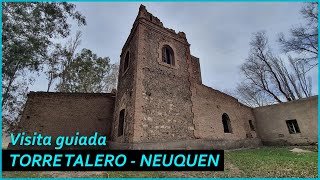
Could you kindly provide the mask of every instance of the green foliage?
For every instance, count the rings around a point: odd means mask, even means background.
[[[290,152],[288,148],[270,148],[252,149],[242,150],[238,151],[234,151],[227,154],[228,159],[240,169],[243,173],[242,177],[305,177],[312,178],[317,177],[317,171],[318,163],[317,158],[318,160],[317,152],[303,153],[298,153]]]
[[[79,12],[75,10],[75,5],[68,3],[19,3],[3,2],[2,21],[2,47],[3,51],[2,62],[2,101],[4,116],[3,114],[4,120],[13,120],[17,118],[21,110],[21,106],[17,108],[18,104],[23,104],[28,85],[32,83],[33,79],[28,78],[26,74],[36,73],[40,71],[45,63],[49,58],[47,57],[49,47],[53,44],[52,41],[53,38],[67,37],[70,32],[70,25],[67,18],[71,18],[77,21],[79,25],[85,25],[86,23],[85,19]]]
[[[97,93],[110,92],[111,90],[116,88],[117,83],[118,69],[118,64],[111,64],[109,57],[100,57],[88,49],[82,49],[80,53],[76,53],[77,49],[81,42],[81,32],[77,32],[75,38],[69,40],[63,48],[61,45],[56,45],[55,49],[51,53],[49,57],[49,62],[46,67],[45,71],[47,76],[48,82],[48,87],[47,91],[50,91],[51,86],[55,84],[56,88],[54,89],[60,92],[74,92],[93,93]],[[54,83],[57,79],[58,83]]]
[[[75,11],[75,5],[67,3],[3,3],[3,32],[2,36],[3,40],[3,68],[2,70],[4,78],[11,78],[18,71],[25,69],[32,71],[39,71],[42,63],[46,58],[48,46],[52,44],[51,38],[66,37],[70,34],[70,25],[67,21],[68,17],[71,17],[77,20],[79,24],[86,24],[84,17],[79,12]]]
[[[110,59],[107,57],[99,57],[90,50],[88,49],[83,49],[80,53],[76,54],[74,58],[65,68],[61,75],[66,74],[63,81],[60,82],[57,86],[57,90],[63,92],[75,92],[94,93],[109,92],[114,86],[115,88],[116,78],[114,80],[115,74],[118,70],[118,66],[110,63]]]

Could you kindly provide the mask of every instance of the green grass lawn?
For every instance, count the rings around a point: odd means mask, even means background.
[[[221,172],[212,172],[208,171],[200,172],[184,172],[180,171],[170,172],[166,171],[164,172],[158,171],[160,172],[151,171],[153,172],[134,172],[130,171],[126,172],[118,172],[114,171],[110,172],[30,172],[3,172],[3,178],[14,177],[44,177],[42,178],[51,177],[90,177],[95,178],[102,177],[106,178],[108,173],[110,178],[140,177],[143,178],[152,177],[156,178],[175,177],[317,177],[318,159],[317,152],[303,153],[294,153],[289,151],[293,147],[278,148],[280,147],[264,147],[259,149],[245,149],[225,152],[225,171]]]
[[[288,151],[293,148],[262,148],[258,150],[251,149],[231,152],[226,154],[228,160],[242,171],[242,176],[245,177],[317,177],[318,167],[318,159],[317,152],[305,153],[295,153]]]

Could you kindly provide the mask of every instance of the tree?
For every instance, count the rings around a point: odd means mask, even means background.
[[[13,85],[13,89],[9,96],[7,102],[4,107],[3,105],[2,117],[3,129],[5,129],[8,133],[8,131],[12,132],[17,129],[18,121],[22,114],[24,104],[25,104],[27,96],[28,88],[29,85],[33,83],[35,79],[33,78],[28,78],[25,74],[21,74],[21,76],[15,81]]]
[[[70,39],[62,49],[61,46],[57,46],[53,52],[52,50],[51,56],[52,60],[50,60],[51,64],[48,64],[48,68],[46,72],[48,81],[48,90],[49,90],[54,80],[60,80],[56,85],[56,90],[60,92],[73,92],[96,93],[109,92],[116,87],[118,70],[119,66],[115,64],[110,63],[109,57],[99,57],[90,50],[86,48],[82,49],[80,53],[76,53],[78,48],[81,43],[81,32],[77,32],[77,33],[74,39]]]
[[[303,63],[307,69],[305,70],[307,71],[318,65],[318,2],[309,2],[304,5],[301,10],[301,14],[306,21],[306,24],[295,27],[290,30],[291,37],[287,38],[281,33],[279,37],[279,42],[282,48],[285,53],[293,52],[299,56],[294,59],[295,62],[301,61],[298,63]]]
[[[58,78],[59,74],[60,67],[59,67],[62,60],[61,58],[62,58],[63,49],[61,45],[62,44],[56,44],[54,47],[54,48],[50,54],[48,56],[48,60],[46,63],[47,66],[45,70],[44,70],[47,77],[48,82],[47,91],[48,92],[49,92],[55,80]]]
[[[8,111],[8,114],[12,114],[14,110],[23,101],[28,85],[34,80],[27,78],[27,74],[40,71],[43,67],[44,61],[46,61],[49,47],[53,44],[51,40],[54,38],[64,38],[68,36],[70,32],[70,25],[67,20],[71,18],[77,21],[79,25],[85,25],[86,23],[85,19],[79,12],[75,10],[75,5],[68,3],[15,3],[3,2],[2,5],[3,9],[2,14],[2,38],[3,42],[2,47],[3,51],[2,62],[2,103],[3,111]],[[13,114],[10,118],[6,117],[5,119],[14,119]]]
[[[65,79],[65,81],[61,81],[61,83],[57,85],[57,90],[64,92],[77,92],[92,93],[96,93],[107,92],[111,90],[109,87],[110,85],[112,86],[114,82],[112,78],[117,70],[117,66],[110,63],[110,59],[107,57],[99,57],[90,50],[88,49],[82,49],[81,53],[76,54],[74,60],[69,63],[66,69],[68,75]],[[65,72],[61,75],[66,74]]]
[[[266,92],[254,86],[252,88],[249,83],[244,83],[242,82],[237,85],[234,95],[239,98],[240,102],[241,102],[246,105],[252,107],[257,107],[269,105],[274,101]]]
[[[81,43],[81,32],[77,32],[75,39],[70,39],[63,50],[62,55],[63,57],[61,63],[61,67],[62,69],[60,74],[59,75],[61,79],[60,80],[59,88],[58,88],[60,92],[68,92],[68,79],[70,79],[70,75],[69,73],[71,66],[72,61],[74,61],[75,57],[76,51],[78,47]]]
[[[294,62],[290,56],[288,57],[290,64],[289,68],[282,59],[274,55],[268,45],[268,40],[265,32],[258,32],[254,34],[250,44],[251,48],[249,54],[249,56],[246,61],[241,67],[241,72],[245,78],[243,82],[239,84],[236,91],[240,100],[248,105],[255,106],[261,106],[272,103],[277,102],[279,103],[298,99],[311,96],[311,78],[306,76],[304,65],[301,63]]]

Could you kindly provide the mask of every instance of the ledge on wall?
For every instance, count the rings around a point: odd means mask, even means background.
[[[33,92],[35,91],[30,91],[28,94],[28,96],[103,96],[114,97],[115,95],[115,93],[114,92],[110,93],[75,93],[59,92],[45,92],[41,91]]]

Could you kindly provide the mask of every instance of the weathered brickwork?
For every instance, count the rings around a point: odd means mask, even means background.
[[[252,109],[239,103],[236,99],[230,96],[208,87],[200,84],[195,84],[192,98],[193,106],[193,111],[195,115],[194,119],[195,127],[195,137],[198,139],[231,139],[236,140],[250,138],[256,138],[257,136],[255,131],[250,130],[249,120],[252,120],[254,126],[256,124],[254,116]],[[225,112],[229,116],[231,125],[232,133],[224,133],[223,125],[222,120],[222,116]]]
[[[254,109],[254,113],[257,120],[257,129],[263,143],[267,145],[285,145],[306,144],[304,145],[313,144],[318,142],[318,96],[314,96],[309,98],[280,104],[262,107],[256,108]],[[299,128],[301,133],[290,134],[285,120],[296,120]]]
[[[201,71],[200,67],[200,63],[199,58],[192,56],[191,55],[191,60],[192,72],[190,73],[193,81],[194,81],[194,83],[202,84]]]
[[[100,135],[104,135],[110,138],[111,132],[111,127],[113,116],[114,98],[114,94],[101,94],[71,93],[56,93],[34,92],[29,92],[28,99],[23,112],[19,127],[20,127],[20,131],[23,131],[32,136],[34,132],[40,133],[43,135],[49,135],[55,138],[60,135],[71,136],[78,132],[82,135],[92,136],[95,132],[99,132]]]
[[[135,85],[137,76],[136,72],[137,68],[138,50],[138,38],[139,40],[138,34],[131,34],[128,39],[128,40],[122,50],[120,58],[120,66],[118,80],[118,89],[116,97],[117,101],[116,100],[115,106],[112,135],[112,140],[114,141],[121,142],[125,143],[132,142],[133,135],[134,129],[133,131],[134,125],[134,115],[135,111],[134,109],[135,105],[134,104],[136,96],[136,90]],[[119,121],[119,114],[122,109],[125,109],[125,113],[124,134],[121,136],[118,135]],[[125,59],[128,52],[129,54],[129,60],[128,64],[129,64],[127,69],[125,69]]]
[[[161,30],[161,27],[147,25],[143,24],[141,28],[142,40],[140,48],[146,50],[141,53],[141,68],[143,76],[141,83],[143,90],[139,93],[137,97],[143,100],[139,105],[143,106],[142,111],[143,117],[140,128],[143,132],[142,136],[140,140],[144,142],[153,141],[163,141],[185,139],[192,139],[193,133],[187,128],[192,125],[191,100],[190,82],[188,80],[189,75],[187,69],[186,57],[188,45],[185,41],[180,42],[176,40],[175,34],[166,32],[158,32],[157,29]],[[165,45],[169,45],[174,51],[175,65],[171,67],[172,66],[162,63],[162,47]]]
[[[131,43],[137,45],[137,54],[135,61],[130,64],[130,68],[136,72],[132,81],[134,84],[133,91],[135,95],[131,107],[127,106],[127,108],[134,108],[134,119],[127,118],[126,121],[133,122],[134,126],[133,131],[133,138],[130,143],[166,142],[186,140],[205,139],[219,140],[223,139],[238,140],[257,138],[255,131],[251,131],[249,127],[249,120],[255,123],[252,109],[242,105],[234,98],[202,85],[201,74],[199,59],[190,54],[190,45],[187,41],[185,34],[182,32],[177,33],[173,30],[164,27],[160,20],[147,12],[144,6],[141,6],[128,39],[124,47],[124,50]],[[173,49],[174,55],[174,65],[167,64],[162,61],[163,54],[162,49],[165,45],[169,45]],[[233,133],[223,133],[222,116],[223,113],[228,113],[233,129]],[[123,87],[131,86],[132,83],[127,84],[120,81],[126,81],[120,76],[118,90],[117,101],[121,101]],[[115,120],[114,129],[118,127],[117,119],[120,109],[115,111]],[[114,139],[117,142],[124,142],[120,140]],[[121,65],[123,60],[123,54],[121,57]],[[129,123],[124,126],[131,126]]]
[[[200,59],[190,54],[190,46],[184,33],[165,28],[160,20],[148,12],[145,7],[141,6],[128,38],[122,50],[120,57],[120,66],[117,91],[115,97],[111,94],[89,94],[35,93],[30,94],[23,114],[21,126],[28,132],[36,131],[53,135],[72,135],[76,131],[87,134],[96,131],[109,136],[108,148],[113,149],[228,149],[247,147],[256,147],[261,145],[261,140],[266,144],[308,144],[317,142],[317,97],[276,105],[252,109],[240,103],[235,98],[202,84],[200,64]],[[296,119],[300,127],[301,133],[297,134],[290,134],[284,120]],[[120,112],[125,112],[121,117]]]

